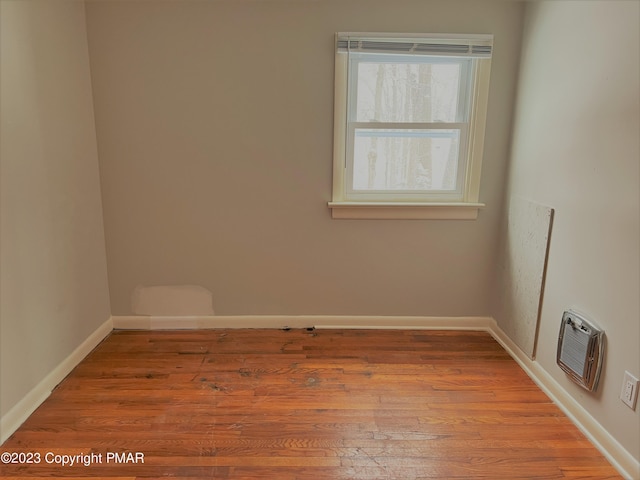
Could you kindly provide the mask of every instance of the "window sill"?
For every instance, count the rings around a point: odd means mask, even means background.
[[[470,220],[476,219],[480,208],[485,206],[481,203],[411,203],[389,202],[329,202],[328,205],[332,212],[332,218],[337,219],[437,219]]]

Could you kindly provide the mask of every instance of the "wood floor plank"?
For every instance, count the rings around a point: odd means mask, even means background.
[[[1,452],[38,453],[41,459],[86,454],[102,455],[102,462],[70,467],[43,460],[38,464],[0,464],[0,480],[12,478],[105,478],[125,480],[161,478],[208,479],[415,479],[596,479],[621,478],[607,461],[491,337],[484,332],[361,330],[207,330],[199,331],[117,331],[97,347],[1,447]],[[107,453],[117,454],[122,461],[140,454],[145,463],[106,461]]]

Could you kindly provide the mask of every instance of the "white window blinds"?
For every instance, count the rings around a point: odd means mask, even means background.
[[[461,35],[454,36],[442,35],[431,35],[422,37],[410,36],[412,37],[392,36],[381,38],[379,33],[375,37],[365,34],[337,33],[337,52],[344,53],[353,52],[368,53],[413,54],[466,57],[490,58],[492,53],[493,35],[480,35],[476,34],[467,36]]]

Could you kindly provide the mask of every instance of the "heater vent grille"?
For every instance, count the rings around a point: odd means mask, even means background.
[[[557,362],[561,369],[567,373],[573,381],[589,391],[594,391],[597,387],[604,354],[604,332],[588,321],[582,315],[570,310],[564,312],[558,341]]]

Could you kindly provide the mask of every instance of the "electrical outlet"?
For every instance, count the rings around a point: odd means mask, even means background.
[[[635,410],[636,402],[638,394],[638,379],[636,378],[627,371],[625,371],[620,398],[623,402],[633,410]]]

